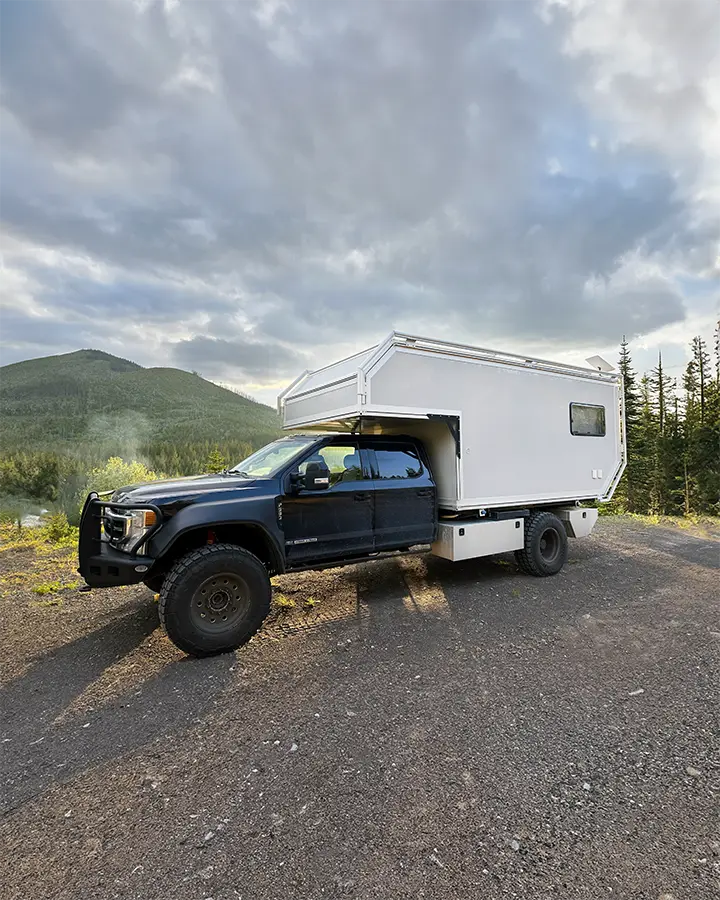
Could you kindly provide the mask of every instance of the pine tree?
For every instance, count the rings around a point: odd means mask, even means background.
[[[688,368],[695,377],[688,379],[687,387],[695,388],[694,402],[688,405],[685,419],[686,441],[686,455],[689,474],[688,478],[692,510],[699,512],[717,512],[720,508],[720,386],[712,374],[712,364],[704,342],[699,336],[692,340],[692,358]],[[720,366],[720,349],[716,343],[716,374]]]
[[[226,462],[218,446],[215,446],[211,451],[207,458],[205,465],[205,470],[209,473],[218,473],[222,471],[226,468]]]
[[[672,387],[672,383],[669,377],[665,374],[662,364],[662,355],[660,351],[658,354],[658,364],[656,368],[652,370],[649,384],[654,394],[654,402],[657,415],[658,432],[662,435],[665,429],[667,414],[667,406],[670,396]]]
[[[658,365],[645,380],[645,402],[649,409],[649,417],[646,421],[646,440],[651,462],[650,494],[648,500],[651,512],[661,514],[669,512],[671,491],[669,467],[669,458],[672,443],[668,438],[669,412],[674,406],[672,381],[666,374],[663,368],[661,351],[658,355]]]
[[[649,377],[645,374],[640,381],[640,405],[638,421],[635,431],[633,459],[634,471],[634,489],[635,505],[631,511],[646,513],[658,511],[654,487],[655,483],[655,447],[657,436],[657,426],[652,406]]]
[[[626,422],[629,431],[638,423],[640,415],[640,407],[641,403],[637,383],[637,376],[632,366],[632,361],[627,340],[624,334],[623,336],[620,349],[619,368],[623,378],[625,415]]]
[[[700,336],[696,336],[692,342],[692,346],[694,369],[699,394],[700,414],[700,418],[701,424],[705,419],[705,411],[706,389],[711,376],[711,363],[709,354],[704,341]]]
[[[685,403],[686,415],[692,415],[697,402],[698,386],[698,382],[695,359],[691,358],[686,367],[683,377],[683,387],[685,391]]]
[[[666,514],[682,514],[686,504],[686,483],[685,448],[686,444],[680,407],[676,391],[677,386],[675,381],[668,381],[669,392],[666,396],[665,433],[658,436],[657,447],[658,462],[662,484],[662,511]]]
[[[632,361],[627,340],[624,334],[620,349],[619,368],[623,379],[627,462],[625,473],[618,489],[621,500],[629,511],[639,511],[643,505],[639,489],[639,460],[637,454],[636,440],[641,414],[641,400],[637,384],[637,376],[632,366]]]

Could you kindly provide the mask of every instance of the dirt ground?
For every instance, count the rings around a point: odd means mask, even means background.
[[[569,564],[555,579],[536,579],[519,574],[511,556],[455,565],[428,556],[276,578],[274,613],[262,632],[237,654],[198,661],[183,657],[159,630],[154,596],[143,587],[81,594],[73,584],[73,559],[64,552],[37,557],[24,549],[0,552],[2,639],[2,895],[9,900],[118,898],[224,900],[272,898],[631,898],[703,900],[720,896],[720,549],[718,535],[611,518],[601,520],[592,538],[571,543]],[[42,578],[59,581],[49,594],[37,593],[39,565]]]

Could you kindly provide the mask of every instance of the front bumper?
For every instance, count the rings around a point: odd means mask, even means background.
[[[151,504],[123,504],[100,500],[97,493],[93,492],[86,498],[80,522],[78,554],[79,560],[78,571],[90,587],[106,587],[137,584],[147,578],[155,562],[153,557],[136,552],[123,552],[112,546],[102,533],[102,514],[104,507],[111,506],[115,508],[150,509],[156,513],[157,523],[144,538],[139,550],[146,546],[150,538],[162,521],[162,515],[159,509]]]

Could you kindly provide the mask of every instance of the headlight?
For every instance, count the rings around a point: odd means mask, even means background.
[[[135,548],[145,534],[156,524],[157,518],[155,512],[148,510],[130,510],[129,524],[127,528],[125,542],[123,548],[131,552]]]
[[[105,531],[109,536],[111,541],[117,548],[127,552],[132,552],[144,536],[157,523],[157,517],[154,511],[145,509],[131,510],[126,510],[114,512],[108,508]]]

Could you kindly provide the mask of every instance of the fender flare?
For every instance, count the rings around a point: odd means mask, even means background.
[[[285,571],[285,558],[282,545],[267,522],[261,518],[250,516],[234,516],[226,518],[217,515],[217,511],[210,508],[202,509],[202,503],[179,511],[155,533],[150,543],[149,552],[157,561],[161,560],[184,535],[190,532],[205,528],[233,526],[248,526],[260,532],[269,547],[272,559],[273,567],[278,573]]]

